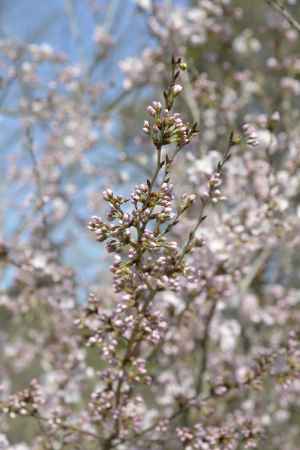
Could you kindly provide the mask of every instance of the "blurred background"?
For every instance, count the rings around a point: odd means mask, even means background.
[[[99,211],[100,194],[106,183],[117,185],[128,180],[128,169],[119,167],[118,158],[125,156],[126,146],[131,147],[136,130],[128,130],[125,142],[121,140],[122,126],[119,113],[123,100],[135,94],[122,89],[124,79],[119,64],[121,60],[138,54],[153,41],[147,32],[147,16],[134,0],[90,1],[58,0],[51,3],[25,0],[16,2],[6,1],[1,2],[0,26],[1,46],[1,159],[1,238],[6,242],[14,242],[14,246],[23,245],[40,219],[33,197],[37,188],[33,178],[32,159],[37,163],[42,189],[40,194],[46,198],[44,208],[59,216],[51,219],[51,239],[61,247],[63,260],[75,270],[83,290],[102,271],[104,255],[85,232],[85,225],[91,213]],[[34,147],[34,156],[24,149],[24,121],[28,108],[36,112],[30,132]],[[14,269],[10,267],[0,282],[5,286],[12,280]],[[50,109],[49,98],[57,94],[52,114],[45,113],[45,101]],[[47,195],[55,195],[55,204],[47,205]],[[142,127],[142,117],[136,127]],[[47,194],[48,186],[52,192]]]

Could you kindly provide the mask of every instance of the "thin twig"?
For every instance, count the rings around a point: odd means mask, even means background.
[[[209,344],[210,338],[210,331],[216,308],[218,302],[217,299],[212,299],[212,303],[205,321],[204,332],[201,342],[202,346],[198,372],[196,384],[196,393],[198,397],[201,394],[203,390],[204,381],[204,377],[207,369],[208,357]]]
[[[200,225],[205,219],[204,212],[209,203],[210,203],[211,199],[210,195],[208,195],[201,199],[200,213],[199,213],[197,222],[196,223],[190,232],[187,240],[182,250],[181,255],[181,259],[183,259],[187,253],[191,250],[191,246],[194,240],[197,231]],[[225,152],[222,159],[218,164],[214,172],[215,173],[222,173],[224,165],[229,159],[231,155],[230,152],[234,144],[233,139],[233,132],[231,132],[229,138],[228,144]]]
[[[277,0],[265,0],[268,5],[269,5],[283,16],[293,28],[300,32],[300,24],[289,12],[282,3]]]
[[[80,428],[79,428],[75,425],[69,424],[65,422],[64,422],[60,424],[60,426],[61,428],[76,433],[98,440],[99,440],[99,436],[97,434],[90,431],[84,430]],[[46,418],[38,414],[36,414],[32,417],[34,417],[39,421],[48,423],[49,419]]]
[[[42,179],[39,169],[37,160],[34,149],[34,145],[32,131],[31,127],[28,124],[25,128],[25,146],[30,156],[32,163],[33,175],[36,183],[38,200],[37,209],[41,211],[42,220],[43,228],[43,232],[45,236],[48,234],[48,223],[46,215],[45,208],[46,204],[43,192],[44,191]]]

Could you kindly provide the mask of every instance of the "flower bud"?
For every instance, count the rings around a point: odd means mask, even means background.
[[[153,108],[157,111],[155,112],[160,112],[162,108],[162,104],[160,102],[154,101],[152,103]]]
[[[154,108],[150,105],[149,105],[146,110],[148,113],[150,115],[154,117],[156,114],[156,112]]]
[[[177,84],[175,84],[172,89],[173,95],[176,96],[180,93],[182,92],[183,88],[181,85]]]

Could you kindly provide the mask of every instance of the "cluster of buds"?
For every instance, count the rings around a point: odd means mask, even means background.
[[[143,131],[151,137],[155,146],[159,148],[165,145],[174,144],[180,148],[188,144],[191,140],[192,136],[197,133],[197,125],[184,122],[179,113],[172,113],[167,109],[163,109],[160,102],[154,102],[147,107],[147,111],[153,120],[149,122],[148,120],[144,121]],[[177,96],[182,89],[181,85],[175,85],[176,90]]]
[[[131,369],[129,373],[129,378],[133,381],[138,383],[149,384],[151,383],[151,378],[147,373],[146,364],[146,360],[142,358],[138,357],[140,358],[132,359],[131,364]]]
[[[207,427],[200,423],[195,424],[194,428],[184,427],[178,427],[176,430],[177,437],[185,446],[185,448],[193,448],[203,450],[217,450],[221,448],[224,450],[231,450],[237,448],[241,441],[245,446],[245,448],[256,448],[258,439],[260,438],[262,431],[252,420],[239,420],[237,424],[234,422],[228,425],[222,426],[211,426]]]
[[[158,311],[154,312],[149,311],[141,320],[140,328],[143,335],[147,341],[155,345],[157,345],[163,337],[167,329],[167,323],[163,316]]]
[[[113,407],[114,399],[114,392],[111,390],[104,391],[100,389],[94,391],[91,395],[91,399],[89,403],[89,407],[93,416],[94,420],[100,420],[106,416],[110,411]]]
[[[100,217],[96,216],[92,216],[88,223],[88,229],[95,234],[96,238],[99,242],[103,241],[108,237],[111,230],[109,225],[104,223]]]
[[[33,379],[30,384],[29,388],[10,396],[8,400],[4,403],[0,405],[0,409],[4,414],[8,414],[12,419],[18,415],[24,416],[29,415],[33,415],[37,413],[39,405],[43,403],[43,398],[40,387],[37,382],[37,380]]]
[[[211,176],[208,181],[208,195],[212,202],[216,203],[225,199],[221,192],[220,187],[222,183],[222,176],[221,172],[217,171],[211,175]]]
[[[153,220],[155,219],[160,222],[164,222],[172,217],[172,200],[174,199],[173,190],[173,186],[171,183],[163,182],[161,186],[159,191],[150,191],[149,185],[143,184],[136,186],[131,196],[131,200],[137,210],[134,215],[134,217],[144,220],[145,218]],[[139,203],[143,206],[140,210],[138,207]]]
[[[194,203],[197,197],[196,194],[188,194],[184,193],[181,198],[180,208],[180,213],[184,212],[185,211],[191,207]]]
[[[110,315],[102,312],[100,312],[100,305],[94,295],[90,295],[88,303],[85,309],[75,321],[75,325],[81,330],[82,330],[87,347],[94,347],[99,348],[102,358],[110,363],[115,360],[118,343],[116,336],[119,332],[118,328],[113,319]]]
[[[245,139],[246,144],[250,147],[256,147],[259,143],[257,132],[256,128],[252,125],[248,123],[246,123],[242,125],[242,132]]]
[[[172,57],[172,66],[171,79],[168,87],[164,92],[165,107],[164,108],[160,102],[155,101],[147,107],[147,111],[151,118],[151,120],[144,121],[143,131],[150,136],[157,149],[160,149],[163,145],[175,144],[178,150],[179,149],[188,144],[191,140],[192,136],[198,133],[196,123],[191,124],[183,121],[180,114],[171,112],[174,104],[175,98],[183,91],[183,87],[177,81],[181,71],[185,71],[187,67],[186,64],[181,61],[181,58],[176,59]]]
[[[132,194],[131,195],[131,202],[135,205],[137,205],[139,203],[144,204],[145,200],[148,198],[149,190],[149,186],[143,183],[144,184],[136,185]]]

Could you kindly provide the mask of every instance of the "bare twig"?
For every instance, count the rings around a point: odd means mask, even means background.
[[[290,13],[285,7],[279,0],[265,0],[268,5],[269,5],[283,16],[293,28],[300,32],[300,24]]]
[[[33,175],[36,183],[38,200],[37,205],[37,209],[40,210],[42,218],[43,231],[46,236],[48,233],[48,223],[46,215],[45,208],[46,203],[45,201],[43,184],[41,175],[39,169],[37,160],[34,149],[34,145],[32,131],[31,127],[27,124],[25,127],[25,146],[31,158],[32,164]]]
[[[216,309],[217,303],[217,299],[211,299],[212,303],[211,305],[205,321],[203,337],[202,336],[201,342],[202,346],[198,372],[196,383],[196,393],[198,397],[203,391],[204,377],[206,372],[208,359],[209,342],[211,325]]]

